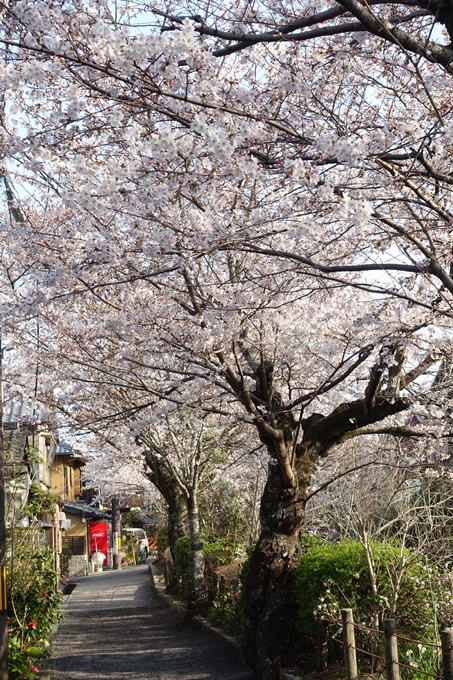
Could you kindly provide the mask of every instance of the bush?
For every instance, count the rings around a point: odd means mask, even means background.
[[[165,525],[158,528],[156,540],[157,544],[157,550],[159,555],[163,554],[167,547],[169,547],[168,534],[168,527],[169,526]]]
[[[49,646],[53,628],[63,616],[60,607],[62,600],[61,596],[55,592],[55,587],[57,575],[53,567],[53,552],[46,548],[35,549],[26,542],[21,542],[16,546],[13,569],[9,571],[7,594],[9,607],[8,636],[8,666],[11,679],[35,678],[37,670],[34,664],[35,660],[46,655]]]
[[[241,635],[244,629],[244,623],[245,615],[243,599],[241,593],[226,591],[219,594],[213,603],[208,615],[208,620],[215,625],[219,626],[227,633],[237,636]]]
[[[229,590],[219,593],[213,602],[208,615],[208,620],[232,635],[239,636],[243,633],[245,624],[245,612],[244,585],[250,571],[253,549],[247,558],[243,563],[240,569],[239,578],[236,583],[231,586]]]
[[[60,606],[63,598],[56,592],[58,575],[54,567],[54,552],[47,547],[41,527],[41,522],[52,515],[56,506],[56,497],[35,483],[30,488],[27,503],[17,511],[10,506],[6,535],[8,563],[7,577],[8,627],[8,667],[10,680],[29,680],[38,677],[39,670],[36,666],[36,660],[46,656],[54,626],[62,617]],[[9,489],[14,490],[15,483],[22,484],[22,470],[9,469]],[[29,460],[39,461],[35,450],[30,449],[28,453]],[[24,528],[21,523],[24,518],[28,518],[28,527]]]
[[[411,554],[408,550],[401,550],[397,544],[372,542],[370,546],[376,579],[377,595],[373,594],[364,548],[360,542],[348,539],[332,544],[313,537],[305,537],[305,553],[295,573],[296,584],[295,595],[298,607],[297,629],[314,641],[317,630],[317,619],[322,617],[333,620],[340,620],[340,609],[347,607],[353,610],[355,620],[374,628],[383,619],[391,616],[396,619],[398,632],[409,637],[431,641],[437,634],[437,622],[448,622],[451,617],[451,580],[448,574],[441,573],[435,568],[429,566],[424,556]],[[395,611],[391,611],[391,606],[395,579],[399,571],[401,554],[405,564],[402,574]],[[367,635],[362,635],[361,644],[367,644]]]
[[[205,568],[206,572],[212,572],[219,566],[232,562],[235,557],[238,546],[226,538],[211,534],[202,539],[205,562]],[[190,535],[186,534],[175,542],[174,551],[174,559],[175,573],[178,580],[182,585],[183,592],[188,592],[190,568]]]

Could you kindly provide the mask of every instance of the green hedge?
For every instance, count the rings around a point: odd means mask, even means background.
[[[232,562],[236,555],[238,546],[226,538],[211,534],[202,538],[204,558],[206,570],[214,571],[219,566]],[[189,580],[190,554],[190,535],[186,534],[175,542],[174,551],[174,560],[176,576],[180,582],[184,592],[188,592]]]
[[[446,581],[436,569],[429,566],[425,557],[412,555],[409,550],[403,550],[395,543],[371,542],[371,549],[377,585],[377,597],[373,592],[364,548],[359,541],[346,539],[334,544],[310,536],[304,538],[305,552],[295,573],[295,596],[298,607],[297,627],[300,632],[314,640],[317,630],[317,620],[321,617],[333,620],[340,619],[340,608],[352,608],[355,621],[374,627],[375,622],[391,615],[396,619],[399,633],[428,641],[433,638],[436,622],[448,615],[442,611],[442,601],[447,599],[445,589]],[[398,573],[401,553],[406,563],[402,575],[399,595],[395,612],[390,611],[394,583]]]

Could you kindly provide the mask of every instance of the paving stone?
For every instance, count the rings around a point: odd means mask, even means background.
[[[51,680],[128,680],[252,680],[253,674],[242,663],[236,651],[188,624],[182,624],[181,619],[156,598],[152,598],[146,566],[123,571],[92,576],[81,579],[65,605],[66,615],[55,636],[52,657],[48,664]]]

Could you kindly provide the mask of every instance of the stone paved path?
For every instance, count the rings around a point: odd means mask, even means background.
[[[186,625],[180,626],[181,620],[158,600],[152,598],[146,565],[82,578],[65,605],[65,618],[60,625],[54,640],[53,654],[48,666],[52,680],[207,680],[252,680],[253,675],[242,664],[236,653],[216,639]]]

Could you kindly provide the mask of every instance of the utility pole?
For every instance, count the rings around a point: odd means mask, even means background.
[[[3,415],[3,381],[2,368],[4,351],[10,347],[3,348],[0,335],[0,680],[8,680],[8,654],[7,631],[7,619],[8,615],[6,591],[6,530],[5,507],[5,457],[4,438]]]
[[[112,498],[112,543],[113,565],[113,570],[121,570],[121,553],[119,547],[119,542],[121,538],[121,527],[120,504],[118,498]]]

